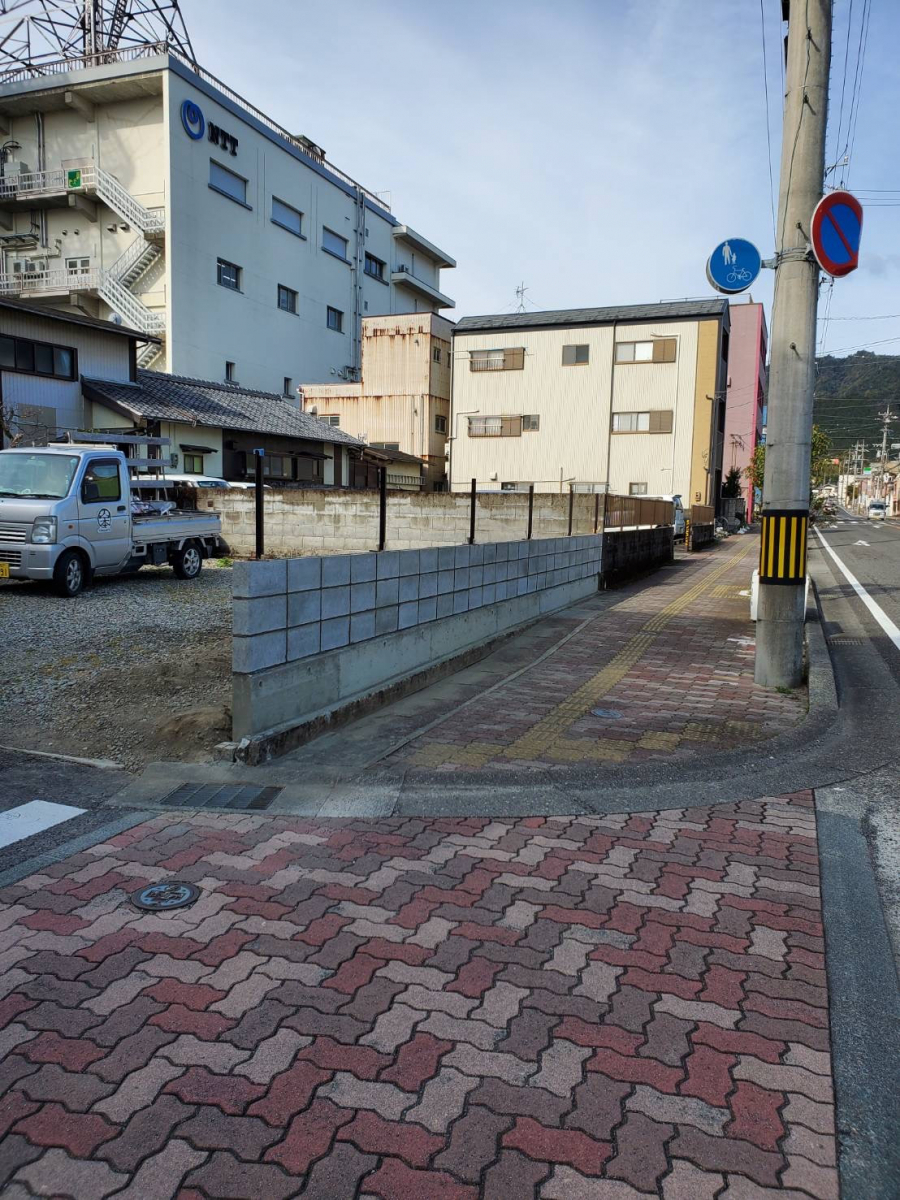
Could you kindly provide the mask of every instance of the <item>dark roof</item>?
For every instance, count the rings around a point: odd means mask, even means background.
[[[615,322],[628,323],[722,315],[728,303],[724,297],[700,300],[664,302],[653,304],[543,311],[463,317],[456,324],[453,335],[483,330],[504,330],[566,326],[611,324]]]
[[[389,449],[379,446],[367,446],[367,452],[373,455],[382,456],[390,461],[399,462],[415,463],[420,465],[424,462],[420,457],[394,449]]]
[[[339,429],[298,410],[288,398],[227,384],[181,377],[159,372],[140,370],[136,384],[95,379],[82,379],[83,391],[88,398],[139,419],[174,421],[205,426],[299,438],[321,442],[339,443],[362,447],[364,443]]]
[[[146,342],[159,343],[161,339],[113,322],[88,316],[75,310],[61,310],[42,305],[29,304],[3,296],[0,300],[0,309],[6,309],[44,318],[87,327],[116,335],[122,335]]]

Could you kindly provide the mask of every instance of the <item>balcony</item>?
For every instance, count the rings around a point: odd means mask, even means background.
[[[414,250],[424,254],[428,258],[432,259],[438,268],[456,268],[456,260],[441,250],[434,244],[406,225],[396,225],[392,231],[394,238],[407,244]]]
[[[443,308],[455,308],[455,301],[430,284],[418,278],[405,265],[391,271],[391,283],[401,286],[413,292],[417,295]]]
[[[101,300],[131,328],[154,337],[164,336],[166,323],[165,311],[149,308],[133,294],[113,272],[93,267],[75,270],[63,268],[0,274],[0,295],[27,301],[52,301],[78,294],[87,294]]]
[[[42,171],[22,172],[0,177],[0,210],[13,211],[38,207],[78,207],[92,220],[96,220],[96,203],[103,203],[123,220],[142,232],[146,238],[161,239],[165,231],[165,213],[163,209],[147,209],[131,196],[115,177],[93,163],[86,163],[79,166],[54,168]]]

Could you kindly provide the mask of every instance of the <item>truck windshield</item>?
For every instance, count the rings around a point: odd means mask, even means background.
[[[9,497],[63,499],[68,493],[80,459],[74,456],[36,452],[32,454],[15,452],[11,453],[0,453],[0,496]]]

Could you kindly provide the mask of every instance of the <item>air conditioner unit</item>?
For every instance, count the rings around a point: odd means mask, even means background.
[[[177,468],[179,463],[179,456],[177,452],[171,452],[169,458],[170,459],[169,464],[172,469]]]
[[[410,273],[409,267],[401,263],[396,269],[398,273]]]
[[[13,260],[13,275],[28,275],[47,271],[48,267],[48,260],[45,258],[31,258],[23,259]]]

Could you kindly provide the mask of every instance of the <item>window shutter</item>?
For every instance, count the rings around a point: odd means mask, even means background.
[[[562,365],[575,365],[575,345],[564,345],[562,349]]]
[[[654,433],[672,433],[672,410],[651,410],[649,414],[649,432]]]
[[[504,356],[504,365],[503,369],[510,370],[523,369],[525,352],[524,348],[505,349]]]
[[[522,418],[519,416],[505,416],[501,418],[501,436],[508,437],[517,437],[521,435],[522,427]]]
[[[676,358],[676,338],[664,338],[654,340],[653,347],[653,362],[674,362]]]

